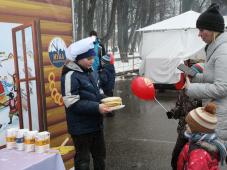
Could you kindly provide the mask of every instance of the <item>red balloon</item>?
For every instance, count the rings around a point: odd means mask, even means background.
[[[181,90],[183,87],[185,83],[185,78],[184,73],[181,73],[179,83],[178,81],[175,85],[176,90]]]
[[[151,80],[147,78],[139,76],[135,78],[134,78],[131,83],[131,89],[134,95],[141,99],[146,100],[153,100],[155,97],[155,89],[153,84]]]

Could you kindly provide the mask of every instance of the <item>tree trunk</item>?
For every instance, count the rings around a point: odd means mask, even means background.
[[[128,56],[127,58],[128,48],[128,1],[126,0],[121,0],[119,4],[118,5],[118,38],[118,45],[120,53],[121,61],[126,62],[128,62]]]
[[[131,46],[130,53],[131,54],[133,54],[135,51],[135,49],[137,41],[138,34],[139,33],[135,32]]]
[[[77,28],[76,32],[77,30],[77,35],[76,39],[78,40],[82,39],[82,0],[78,0],[77,2],[78,2],[76,7],[77,11],[77,20],[78,24]],[[75,28],[76,30],[76,27]]]
[[[160,21],[164,20],[165,16],[165,7],[166,9],[165,4],[165,0],[160,0],[159,3],[159,11],[160,17]]]
[[[88,10],[88,0],[83,0],[83,31],[82,29],[83,33],[82,31],[82,37],[86,36],[88,33],[85,31],[87,31],[86,28],[87,28],[88,16],[87,12]]]
[[[121,1],[117,0],[113,0],[112,4],[111,15],[110,20],[108,24],[108,28],[106,33],[105,36],[104,35],[101,39],[103,43],[106,43],[110,38],[112,36],[115,24],[115,17],[118,3],[119,2]]]
[[[182,3],[182,11],[181,9],[182,13],[183,13],[188,11],[192,9],[192,5],[194,2],[194,0],[183,0]]]
[[[141,15],[139,15],[141,12],[141,7],[142,5],[140,1],[138,0],[137,1],[136,7],[136,11],[134,15],[135,15],[134,19],[131,24],[130,29],[131,30],[129,36],[129,41],[128,39],[129,44],[133,44],[135,39],[136,29],[140,28],[139,27],[139,16]],[[134,52],[135,45],[131,45],[130,50],[130,54],[133,50]]]
[[[106,31],[108,26],[109,20],[109,10],[110,6],[109,5],[109,1],[107,0],[107,4],[106,13],[107,14],[106,17],[107,15],[106,20],[106,26],[105,24],[106,28],[105,26],[106,30],[105,28]],[[106,48],[106,52],[108,52],[108,39],[105,43],[106,47],[105,50]]]
[[[104,34],[105,21],[106,9],[105,11],[106,7],[106,0],[102,0],[102,10],[101,23],[101,29],[100,36],[101,38]]]
[[[94,26],[94,30],[98,31],[96,32],[100,34],[101,32],[102,24],[102,20],[103,10],[96,10],[95,12],[96,16],[95,14],[96,18],[96,23],[94,23],[96,27],[96,30]],[[103,2],[101,1],[97,1],[96,8],[96,9],[100,9],[101,6],[103,6]]]
[[[140,15],[141,27],[142,27],[146,26],[147,22],[146,23],[147,17],[147,9],[148,3],[147,5],[147,0],[144,0],[142,4],[141,5],[141,9],[142,7]]]
[[[151,0],[150,2],[149,9],[149,13],[147,25],[153,24],[155,21],[155,15],[156,11],[155,13],[156,5],[156,0]]]
[[[90,31],[93,30],[93,26],[94,14],[96,2],[96,0],[91,0],[89,1],[89,5],[88,5],[88,1],[86,0],[83,1],[87,3],[84,5],[84,9],[88,9],[89,10],[84,11],[84,33],[85,37],[88,36]],[[86,7],[88,6],[88,8]]]

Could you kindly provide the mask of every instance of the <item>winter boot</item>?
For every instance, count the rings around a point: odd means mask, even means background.
[[[12,124],[12,117],[10,117],[10,122],[9,120],[8,124]]]

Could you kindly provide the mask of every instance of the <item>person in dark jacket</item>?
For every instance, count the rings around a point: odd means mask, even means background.
[[[96,38],[94,42],[94,49],[96,54],[94,58],[94,63],[93,61],[92,67],[94,71],[99,71],[101,68],[101,57],[105,55],[106,53],[106,51],[104,45],[103,45],[98,37],[97,32],[93,30],[91,30],[89,35],[91,36],[95,36]]]
[[[113,64],[110,64],[110,55],[108,54],[106,55],[104,55],[101,59],[101,65],[102,65],[101,69],[99,73],[100,79],[100,87],[101,87],[103,91],[106,96],[111,97],[113,96],[114,87],[115,83],[115,76],[116,76],[115,72],[115,68]]]
[[[179,119],[177,130],[178,135],[176,143],[172,152],[172,156],[171,163],[172,169],[175,170],[177,169],[177,163],[178,157],[185,144],[189,141],[187,140],[189,139],[185,138],[184,133],[186,129],[186,123],[185,118],[189,112],[190,111],[198,107],[202,107],[202,100],[198,99],[189,98],[186,94],[184,89],[183,89],[179,92],[178,97],[175,106],[175,107],[168,112],[167,113],[168,118],[171,119]],[[191,66],[193,67],[190,67],[198,73],[201,73],[203,70],[202,65],[198,63]]]
[[[62,94],[66,111],[66,116],[68,128],[68,132],[70,133],[73,140],[76,151],[74,162],[75,170],[89,170],[90,160],[90,152],[93,159],[94,170],[105,170],[105,154],[106,154],[104,137],[103,132],[103,115],[111,110],[110,108],[103,104],[100,104],[100,100],[104,97],[100,93],[97,73],[92,71],[92,63],[93,63],[95,54],[94,49],[94,40],[92,37],[88,37],[88,38],[80,40],[70,45],[66,51],[67,57],[70,61],[66,62],[62,70],[61,85]]]
[[[116,74],[115,73],[115,69],[114,65],[110,63],[111,58],[109,54],[105,54],[107,55],[102,56],[101,61],[101,66],[102,66],[99,72],[100,80],[100,87],[103,91],[105,96],[112,97],[113,95],[115,82],[115,78]],[[112,117],[114,116],[114,112],[113,111],[106,114],[107,117]]]

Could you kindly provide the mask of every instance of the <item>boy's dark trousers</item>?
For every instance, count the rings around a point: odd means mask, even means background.
[[[171,165],[173,170],[177,170],[177,164],[178,158],[180,154],[180,153],[182,150],[184,146],[188,141],[188,139],[187,139],[182,135],[178,135],[178,137],[174,148],[172,154]]]
[[[76,152],[74,159],[74,164],[75,170],[89,170],[90,160],[90,153],[91,153],[93,160],[93,162],[94,170],[105,170],[105,160],[106,154],[105,143],[104,139],[103,130],[101,130],[99,131],[87,134],[79,135],[71,135],[71,136],[73,140]]]

